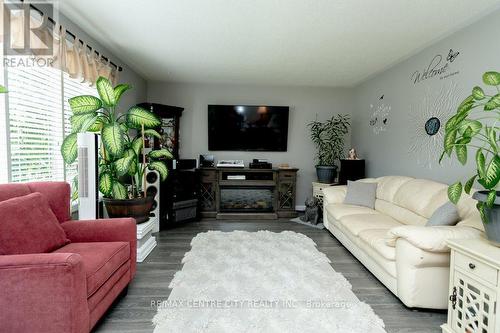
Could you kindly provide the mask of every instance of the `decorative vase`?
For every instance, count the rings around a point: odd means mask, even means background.
[[[154,197],[151,196],[141,197],[142,198],[126,199],[122,200],[105,198],[103,200],[109,217],[114,218],[131,217],[135,219],[137,224],[143,223],[149,221],[149,214],[152,208],[154,201]]]
[[[499,197],[500,192],[497,192],[495,202],[492,208],[485,207],[485,213],[487,220],[487,222],[483,224],[487,238],[490,243],[495,246],[500,247],[500,195]],[[477,200],[485,203],[488,193],[487,191],[478,191],[473,194],[473,198]]]
[[[317,165],[316,167],[317,177],[319,182],[321,183],[325,183],[329,184],[334,183],[335,180],[337,176],[337,171],[338,167],[334,165],[333,166],[329,166]]]

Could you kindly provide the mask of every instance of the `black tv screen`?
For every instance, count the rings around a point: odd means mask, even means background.
[[[289,107],[283,106],[259,106],[237,105],[208,105],[208,142],[209,150],[216,151],[224,150],[229,151],[287,151],[288,127]]]

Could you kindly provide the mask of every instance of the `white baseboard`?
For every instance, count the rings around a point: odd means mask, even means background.
[[[306,209],[305,205],[296,205],[295,210],[298,211],[305,211],[305,207]]]
[[[137,262],[143,262],[146,258],[156,246],[157,245],[156,238],[154,237],[150,237],[141,247],[137,249]]]

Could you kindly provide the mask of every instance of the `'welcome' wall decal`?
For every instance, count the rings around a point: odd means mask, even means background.
[[[417,84],[429,79],[437,77],[441,79],[446,79],[450,77],[459,73],[459,70],[450,72],[450,69],[455,59],[459,56],[460,52],[450,49],[446,58],[443,55],[439,54],[433,57],[428,66],[421,71],[417,69],[411,76],[411,80],[413,84]]]

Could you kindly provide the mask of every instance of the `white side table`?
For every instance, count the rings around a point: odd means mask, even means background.
[[[326,183],[312,182],[313,192],[313,198],[314,196],[317,200],[318,198],[319,216],[319,222],[323,222],[323,189],[333,186],[338,185],[338,183],[332,183],[330,184]]]
[[[441,326],[443,333],[495,333],[500,332],[500,317],[497,310],[497,298],[500,293],[499,273],[500,269],[500,248],[490,245],[483,238],[473,240],[458,240],[448,241],[451,253],[448,315],[447,323]]]
[[[313,197],[317,198],[319,202],[319,206],[322,207],[323,207],[323,189],[328,187],[338,185],[338,183],[334,183],[328,184],[326,183],[312,182],[313,193]]]

